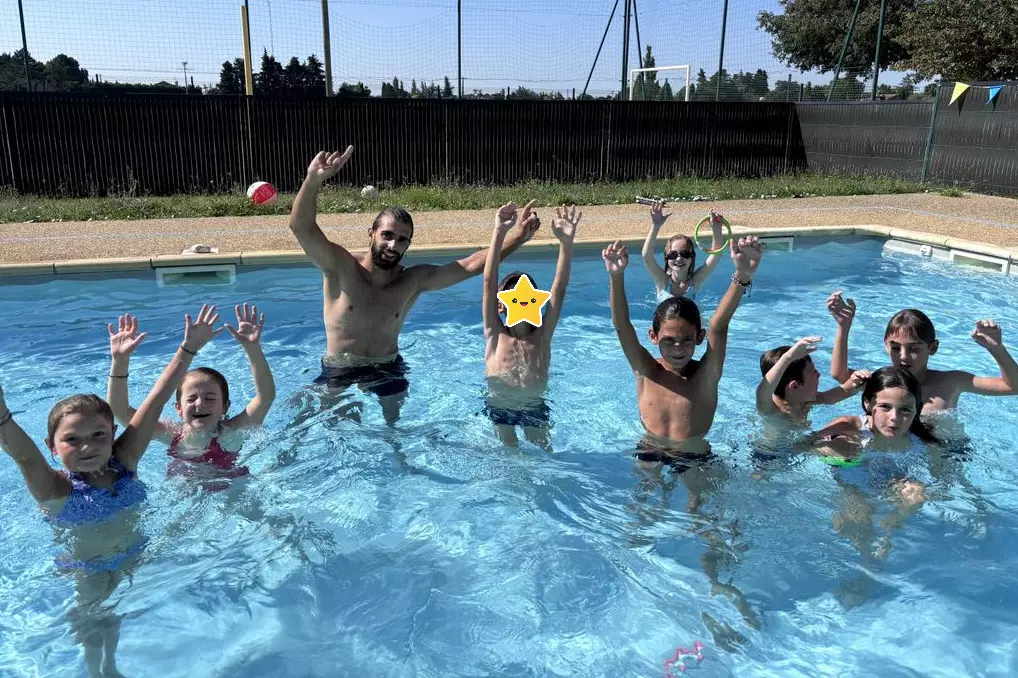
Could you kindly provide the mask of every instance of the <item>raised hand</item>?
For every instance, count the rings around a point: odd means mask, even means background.
[[[555,236],[562,242],[572,242],[575,236],[576,229],[579,222],[582,217],[582,212],[576,213],[576,206],[567,207],[564,205],[556,209],[556,218],[552,224],[552,230]]]
[[[351,145],[343,152],[334,152],[330,153],[323,151],[317,154],[309,166],[307,174],[308,178],[314,180],[320,185],[332,177],[347,163],[353,152],[353,146]]]
[[[650,212],[651,220],[654,227],[658,228],[662,227],[667,220],[672,215],[671,211],[667,214],[663,213],[664,202],[659,201],[650,207]]]
[[[854,392],[860,390],[871,377],[871,372],[868,370],[855,370],[841,386],[845,390],[849,392]]]
[[[854,318],[856,311],[856,304],[854,299],[843,299],[841,290],[836,290],[827,298],[826,305],[828,310],[839,326],[846,327],[850,326]]]
[[[239,304],[235,308],[237,323],[236,329],[227,323],[224,326],[236,340],[245,346],[255,345],[259,343],[264,323],[264,313],[259,315],[257,306],[253,305],[249,308],[248,303],[244,302],[243,309]]]
[[[503,234],[507,233],[515,224],[518,218],[516,202],[511,202],[500,207],[496,214],[496,229]]]
[[[754,275],[762,257],[762,248],[756,237],[750,237],[731,239],[730,248],[731,257],[739,279],[746,282],[747,277],[750,281]]]
[[[112,323],[108,324],[111,357],[129,357],[146,337],[147,333],[138,334],[138,319],[129,314],[119,315],[117,332],[115,332]]]
[[[976,323],[975,328],[971,335],[974,341],[979,345],[987,349],[992,349],[1001,346],[1002,342],[1002,333],[1000,328],[993,320],[981,320]]]
[[[617,240],[602,251],[602,256],[606,265],[607,270],[611,276],[619,276],[623,274],[625,269],[628,264],[628,252],[627,248],[622,242]]]
[[[191,316],[185,314],[185,332],[183,346],[186,350],[195,353],[223,330],[214,328],[215,323],[219,320],[219,316],[215,311],[215,305],[209,306],[204,304],[201,308],[196,321],[192,321]]]
[[[530,212],[536,200],[532,200],[525,206],[520,219],[523,243],[529,241],[540,227],[540,220],[536,212]]]
[[[813,352],[817,349],[817,345],[823,338],[819,336],[803,337],[795,343],[788,352],[792,356],[791,360],[798,360],[805,357]]]

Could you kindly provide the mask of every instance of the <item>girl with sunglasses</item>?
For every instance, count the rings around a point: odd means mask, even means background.
[[[665,247],[664,268],[660,266],[656,260],[654,250],[659,231],[672,213],[663,214],[663,202],[658,202],[651,206],[650,213],[652,225],[642,250],[642,256],[648,271],[655,283],[658,296],[666,295],[679,297],[684,296],[693,299],[722,259],[718,254],[709,255],[703,266],[696,268],[696,249],[692,238],[679,234],[671,237]],[[720,249],[724,244],[722,227],[723,223],[719,215],[711,211],[712,250]]]

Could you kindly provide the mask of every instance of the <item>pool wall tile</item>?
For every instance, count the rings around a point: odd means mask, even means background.
[[[241,253],[235,253],[204,254],[186,255],[162,255],[152,258],[152,267],[202,266],[222,264],[241,264]]]
[[[30,275],[55,274],[55,263],[14,263],[0,265],[0,276],[17,276]]]
[[[244,265],[266,265],[279,264],[310,263],[308,256],[301,250],[289,250],[285,251],[262,251],[242,252],[240,263]]]

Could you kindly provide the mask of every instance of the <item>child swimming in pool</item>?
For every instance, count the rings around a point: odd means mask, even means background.
[[[971,336],[976,343],[986,349],[999,365],[1000,377],[977,376],[962,370],[933,370],[928,367],[929,358],[936,353],[939,346],[933,322],[918,309],[905,309],[895,314],[885,328],[884,347],[893,365],[904,367],[919,381],[923,393],[922,414],[927,415],[955,408],[962,393],[973,393],[981,395],[1013,395],[1018,393],[1018,365],[1003,344],[1001,330],[993,320],[978,320]],[[838,323],[830,369],[831,375],[842,381],[852,372],[848,367],[848,337],[856,309],[854,299],[844,300],[841,291],[837,291],[828,298],[827,307]]]
[[[888,535],[880,539],[874,553],[878,557],[886,556],[891,528],[899,525],[926,501],[925,485],[909,476],[911,467],[924,460],[928,452],[927,444],[937,445],[941,442],[920,416],[923,397],[920,383],[910,371],[902,367],[889,366],[876,370],[864,385],[861,399],[864,415],[837,417],[813,436],[816,452],[834,468],[836,480],[851,500],[852,510],[838,512],[834,519],[835,528],[851,537],[865,536],[857,544],[864,553],[869,553],[869,542],[872,536],[872,518],[874,510],[863,489],[890,490],[896,507],[894,512],[883,521]]]
[[[797,427],[807,426],[810,412],[813,406],[819,404],[834,404],[842,401],[859,391],[871,374],[863,370],[853,372],[845,382],[833,388],[823,391],[818,391],[820,375],[811,357],[822,337],[804,337],[791,346],[781,346],[764,352],[759,360],[762,377],[756,391],[756,405],[758,413],[766,417],[773,417],[789,425]]]
[[[662,213],[664,202],[659,202],[650,207],[651,227],[642,250],[642,257],[648,271],[655,284],[658,295],[685,296],[695,300],[698,290],[702,288],[721,260],[721,253],[712,254],[708,256],[703,266],[696,268],[696,246],[691,238],[680,234],[670,237],[665,247],[663,269],[658,263],[655,256],[655,247],[659,231],[671,215]],[[722,229],[723,223],[719,215],[711,210],[712,251],[724,247],[724,239]]]
[[[488,388],[484,413],[494,422],[498,437],[505,444],[514,446],[518,443],[516,427],[521,426],[527,440],[546,448],[549,444],[550,413],[544,397],[547,386],[553,336],[559,320],[570,275],[573,242],[577,226],[582,216],[574,207],[558,207],[551,229],[560,243],[556,271],[547,305],[542,311],[540,328],[524,320],[508,328],[500,315],[508,311],[496,294],[515,288],[523,275],[535,289],[537,284],[531,275],[515,270],[498,283],[498,268],[504,239],[517,220],[516,204],[510,203],[499,209],[484,269],[482,309],[485,343],[485,359]],[[532,201],[520,214],[524,230],[537,229],[540,223],[536,213],[531,213]]]
[[[610,276],[610,300],[612,319],[625,355],[635,374],[640,414],[647,436],[641,444],[641,459],[664,461],[664,457],[691,455],[704,457],[711,449],[705,438],[711,428],[717,408],[719,381],[722,375],[727,346],[729,323],[743,296],[751,285],[762,255],[762,248],[755,237],[732,240],[729,249],[735,272],[706,332],[702,329],[699,309],[694,301],[686,297],[672,297],[658,305],[649,334],[650,341],[659,347],[661,358],[656,360],[641,344],[631,323],[624,285],[624,273],[628,263],[628,249],[618,240],[604,250],[602,255]],[[707,350],[700,360],[693,359],[695,349],[707,336]]]
[[[200,367],[189,371],[177,389],[175,407],[181,422],[158,421],[155,426],[155,437],[169,446],[168,453],[174,460],[168,467],[168,474],[201,479],[203,488],[210,491],[227,489],[230,479],[248,475],[248,468],[237,465],[238,454],[243,443],[244,429],[262,425],[275,397],[274,379],[260,344],[265,315],[246,303],[236,306],[237,327],[224,326],[244,349],[250,363],[255,385],[255,394],[244,410],[232,417],[226,416],[230,406],[228,381],[220,372],[208,367]],[[112,362],[108,385],[108,400],[118,421],[128,421],[135,415],[129,403],[127,381],[130,356],[147,334],[138,334],[138,320],[129,315],[120,316],[117,332],[109,325]]]
[[[67,470],[54,469],[25,431],[16,423],[0,389],[0,446],[16,462],[34,499],[47,519],[56,529],[55,537],[69,548],[56,559],[61,570],[76,579],[77,606],[69,615],[73,630],[83,647],[90,676],[117,676],[115,653],[119,635],[119,618],[98,609],[136,563],[145,541],[136,529],[137,509],[147,496],[146,488],[137,475],[138,464],[151,441],[161,410],[181,381],[193,357],[212,338],[215,319],[210,308],[203,306],[195,323],[186,315],[184,338],[167,367],[118,437],[111,406],[96,395],[77,394],[60,401],[51,410],[48,419],[46,445]]]

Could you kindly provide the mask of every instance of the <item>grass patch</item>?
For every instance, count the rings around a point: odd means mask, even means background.
[[[938,190],[937,193],[942,196],[947,197],[951,197],[955,198],[964,196],[964,191],[956,187],[946,187]]]
[[[318,208],[321,213],[363,212],[374,214],[383,205],[402,205],[411,211],[475,209],[492,209],[512,200],[523,202],[534,198],[541,207],[566,203],[581,205],[631,204],[636,196],[662,197],[671,202],[715,200],[914,193],[926,190],[922,184],[893,178],[800,174],[754,179],[727,179],[713,180],[696,178],[579,184],[529,182],[510,186],[458,186],[443,184],[382,188],[379,200],[361,199],[359,187],[328,187],[319,195]],[[174,196],[55,198],[0,193],[0,223],[119,220],[289,214],[295,193],[280,194],[277,204],[271,207],[255,207],[246,197],[245,190],[239,189],[231,193],[215,195],[185,194]]]

